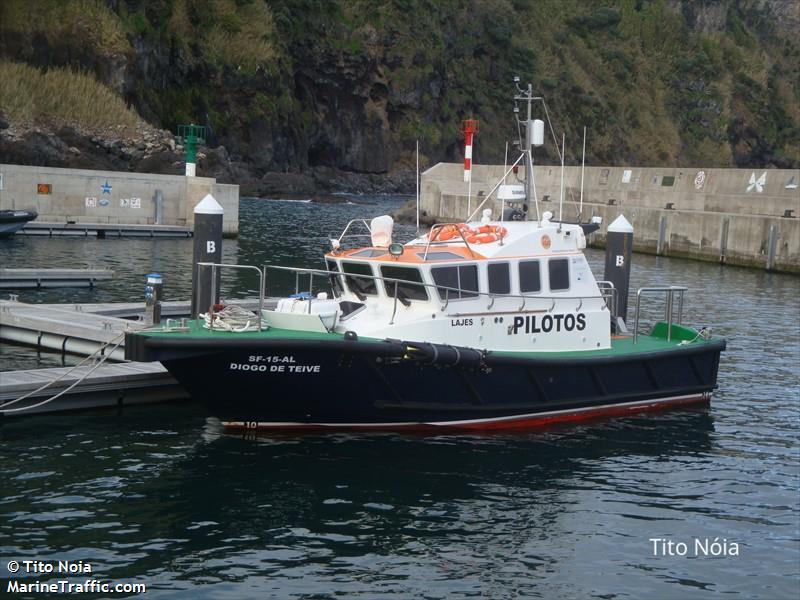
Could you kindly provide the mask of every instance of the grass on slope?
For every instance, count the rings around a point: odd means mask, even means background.
[[[104,55],[120,54],[132,51],[124,30],[118,18],[109,7],[109,3],[96,0],[0,0],[0,28],[10,32],[21,33],[42,32],[51,46],[56,46],[68,41],[71,46],[91,50]]]
[[[0,61],[0,109],[13,122],[33,122],[42,119],[75,124],[91,130],[122,126],[126,129],[134,130],[145,125],[141,118],[132,110],[128,108],[117,94],[96,80],[93,75],[67,68],[52,68],[46,72],[20,63]]]

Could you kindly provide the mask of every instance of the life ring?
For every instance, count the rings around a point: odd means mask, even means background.
[[[507,230],[505,227],[494,225],[483,225],[476,230],[470,236],[466,238],[468,243],[473,244],[484,244],[499,241],[507,235]]]
[[[433,241],[447,241],[459,237],[463,234],[465,236],[473,234],[474,232],[469,226],[464,223],[459,224],[448,224],[436,229],[431,235],[430,240]]]

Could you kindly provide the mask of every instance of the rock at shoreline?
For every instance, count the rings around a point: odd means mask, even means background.
[[[168,131],[149,129],[125,135],[115,131],[88,132],[71,125],[47,126],[30,126],[10,124],[0,115],[0,162],[38,166],[180,175],[184,173],[185,153]],[[223,145],[215,148],[202,147],[198,153],[197,176],[216,178],[219,183],[239,184],[241,196],[262,196],[294,194],[308,197],[321,192],[327,193],[398,194],[408,193],[414,187],[414,173],[408,170],[390,174],[358,173],[326,167],[318,167],[302,172],[260,172],[250,163],[233,159]],[[318,202],[340,202],[347,201],[336,196],[319,196]]]
[[[416,198],[412,198],[396,211],[392,216],[397,223],[416,225]],[[419,220],[420,226],[429,227],[435,223],[435,220],[424,211],[421,211]]]

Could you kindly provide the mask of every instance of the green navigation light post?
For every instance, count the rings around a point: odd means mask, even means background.
[[[196,150],[197,144],[205,144],[205,139],[206,127],[192,124],[187,125],[178,125],[178,137],[180,142],[185,146],[186,156],[186,166],[185,175],[193,177],[196,175]]]

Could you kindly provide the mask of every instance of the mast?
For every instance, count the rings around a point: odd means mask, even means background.
[[[532,101],[537,100],[543,100],[543,98],[534,96],[532,84],[528,84],[526,89],[521,88],[519,84],[519,77],[515,75],[514,80],[519,94],[514,96],[515,103],[514,112],[518,113],[519,109],[515,102],[524,101],[527,105],[526,119],[523,123],[517,122],[525,127],[524,147],[521,151],[525,158],[526,178],[526,197],[528,204],[533,203],[536,209],[537,220],[541,220],[535,186],[532,151],[532,146],[543,146],[544,121],[532,119]],[[524,140],[520,139],[521,146]],[[527,219],[527,210],[525,210],[526,215]]]

